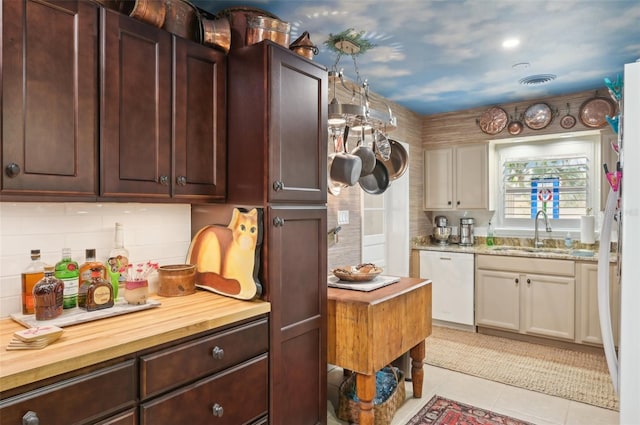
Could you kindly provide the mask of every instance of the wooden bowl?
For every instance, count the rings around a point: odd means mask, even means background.
[[[158,267],[158,296],[170,297],[190,295],[196,292],[196,265],[188,264],[180,264],[176,265],[167,265]]]
[[[332,273],[341,280],[346,281],[359,282],[370,281],[380,274],[383,270],[382,268],[369,264],[363,264],[365,265],[351,266],[345,266],[334,269]]]

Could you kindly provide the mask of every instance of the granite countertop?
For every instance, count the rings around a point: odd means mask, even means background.
[[[421,250],[493,255],[512,256],[535,258],[546,258],[598,262],[598,246],[585,246],[575,242],[573,248],[564,248],[564,241],[549,239],[545,241],[545,246],[540,248],[534,248],[532,240],[528,239],[506,238],[500,238],[495,246],[487,246],[484,238],[476,238],[476,243],[472,246],[461,246],[457,244],[440,245],[436,243],[432,243],[428,236],[415,238],[412,242],[412,249]],[[617,262],[617,252],[611,252],[610,258],[610,262]]]
[[[270,303],[260,300],[244,301],[222,296],[206,291],[198,291],[192,295],[177,297],[152,297],[161,303],[158,307],[71,326],[65,327],[62,335],[58,340],[42,349],[11,351],[6,350],[14,332],[25,328],[11,319],[0,319],[0,392],[92,365],[97,364],[159,345],[201,333],[265,314],[270,312]]]

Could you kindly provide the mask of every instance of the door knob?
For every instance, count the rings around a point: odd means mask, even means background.
[[[6,166],[5,171],[7,176],[11,178],[15,177],[19,174],[21,170],[19,165],[15,163],[11,163]]]

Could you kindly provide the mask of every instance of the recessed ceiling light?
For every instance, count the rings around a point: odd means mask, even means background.
[[[537,74],[535,75],[531,75],[523,78],[519,80],[519,83],[523,85],[530,86],[544,84],[556,79],[558,77],[554,74]]]
[[[516,38],[511,38],[503,41],[502,46],[504,48],[509,49],[517,47],[520,43],[520,40]]]

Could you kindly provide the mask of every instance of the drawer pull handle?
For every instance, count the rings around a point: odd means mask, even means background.
[[[220,417],[222,417],[224,413],[224,410],[222,406],[221,406],[217,403],[215,403],[212,409],[212,412],[213,416]]]
[[[187,178],[184,176],[178,176],[176,179],[177,184],[180,186],[186,186],[187,182]]]
[[[451,258],[449,257],[440,257],[440,260],[449,260],[450,262]]]
[[[277,180],[273,182],[273,190],[277,192],[283,190],[285,186],[283,181]]]
[[[224,355],[224,349],[221,348],[217,346],[213,348],[212,353],[212,357],[215,359],[223,359]]]
[[[284,225],[285,221],[283,218],[279,217],[275,217],[273,220],[273,223],[274,227],[281,227]]]
[[[161,175],[159,179],[160,184],[164,186],[168,186],[169,184],[169,177],[165,175]]]
[[[519,284],[519,280],[517,277],[515,280],[516,285]]]
[[[39,425],[39,419],[36,413],[32,411],[28,411],[22,418],[22,425]]]
[[[527,284],[530,285],[531,283],[531,279],[527,279]]]

